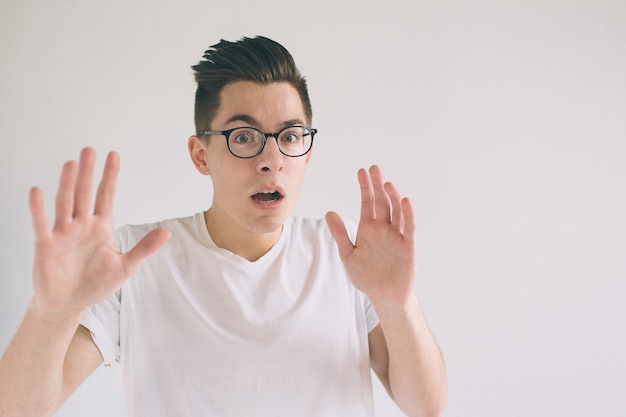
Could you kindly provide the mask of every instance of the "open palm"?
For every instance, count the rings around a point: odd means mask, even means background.
[[[332,234],[338,245],[340,256],[354,285],[376,303],[392,304],[405,303],[411,296],[415,282],[416,271],[415,234],[415,223],[413,209],[409,200],[401,196],[393,184],[384,182],[379,166],[372,166],[368,172],[364,169],[359,170],[358,176],[361,192],[361,214],[355,242],[350,241],[344,224],[338,214],[331,212],[327,214],[326,219]]]
[[[30,193],[30,207],[35,237],[35,255],[33,273],[33,284],[36,300],[43,309],[52,312],[80,312],[111,295],[133,274],[142,260],[162,246],[169,239],[169,231],[158,229],[145,236],[132,250],[125,254],[119,253],[114,246],[113,213],[116,180],[119,169],[119,156],[113,152],[108,155],[102,178],[97,191],[93,211],[91,207],[93,175],[95,156],[93,149],[87,148],[82,151],[79,162],[71,161],[64,165],[56,198],[54,226],[50,229],[45,211],[41,189],[33,188]]]

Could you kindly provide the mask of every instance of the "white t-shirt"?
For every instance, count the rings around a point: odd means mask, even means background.
[[[117,233],[119,250],[126,252],[153,227],[164,227],[172,231],[172,238],[159,252],[146,260],[135,275],[114,295],[88,312],[81,323],[90,330],[107,366],[119,362],[122,368],[128,415],[135,417],[180,417],[217,416],[221,417],[282,416],[373,416],[373,411],[368,344],[368,334],[379,321],[368,299],[352,285],[339,258],[336,245],[324,221],[290,218],[286,221],[280,239],[269,252],[253,263],[215,245],[207,231],[203,213],[194,216],[148,225],[122,227]]]

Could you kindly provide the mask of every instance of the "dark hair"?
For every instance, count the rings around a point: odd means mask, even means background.
[[[227,84],[237,81],[250,81],[265,84],[276,82],[288,82],[296,89],[300,97],[308,124],[312,119],[312,109],[309,97],[305,78],[301,75],[292,56],[282,45],[270,39],[259,36],[254,38],[245,37],[236,42],[222,40],[204,52],[203,60],[191,67],[195,72],[195,79],[198,84],[195,99],[195,125],[197,133],[203,130],[211,129],[210,125],[220,105],[220,93]]]

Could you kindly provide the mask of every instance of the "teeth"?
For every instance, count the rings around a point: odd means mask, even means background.
[[[255,199],[255,200],[267,202],[273,202],[278,201],[281,197],[281,195],[279,191],[273,190],[267,189],[269,190],[264,190],[260,191],[251,197]]]

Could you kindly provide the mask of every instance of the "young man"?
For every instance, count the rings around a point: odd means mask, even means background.
[[[373,416],[370,367],[374,370],[394,400],[410,416],[440,416],[446,403],[447,384],[442,356],[423,318],[413,289],[416,277],[415,230],[412,206],[391,183],[385,183],[377,166],[358,172],[362,201],[360,221],[353,240],[337,213],[328,213],[324,222],[290,217],[299,194],[316,131],[311,125],[312,113],[306,86],[289,53],[274,41],[260,37],[214,45],[195,68],[198,85],[196,97],[196,133],[188,142],[191,159],[201,175],[210,175],[214,186],[212,206],[204,213],[151,225],[127,226],[113,233],[113,202],[119,157],[109,153],[93,210],[90,206],[95,153],[86,148],[78,161],[64,165],[56,201],[54,228],[48,226],[40,189],[31,190],[30,201],[36,244],[33,274],[34,296],[20,328],[0,361],[0,417],[50,416],[100,364],[122,366],[127,406],[130,416]]]

